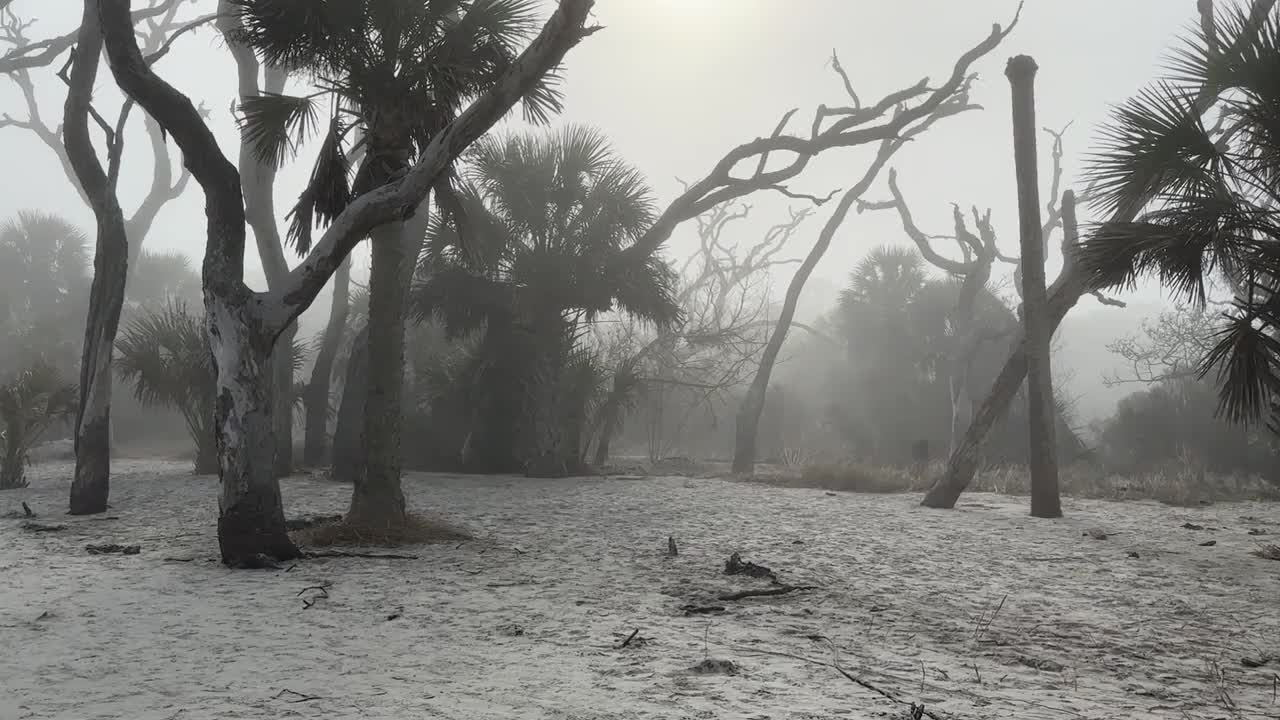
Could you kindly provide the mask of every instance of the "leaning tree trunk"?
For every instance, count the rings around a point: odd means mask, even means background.
[[[297,558],[301,555],[287,535],[279,486],[274,471],[276,448],[274,421],[272,354],[273,338],[252,330],[262,326],[248,297],[227,297],[205,290],[209,342],[217,378],[214,422],[222,483],[218,536],[223,563],[234,566],[254,563],[261,554],[280,560]]]
[[[1036,517],[1049,518],[1061,517],[1056,454],[1056,418],[1052,384],[1050,343],[1053,330],[1047,307],[1045,271],[1045,245],[1040,217],[1037,167],[1034,81],[1037,65],[1029,55],[1013,57],[1007,65],[1006,73],[1012,89],[1015,162],[1019,203],[1023,309],[1027,354],[1031,514]]]
[[[94,269],[82,357],[74,445],[77,463],[69,497],[69,511],[73,516],[105,512],[108,504],[110,472],[110,404],[112,384],[112,354],[123,303],[128,269],[129,246],[123,214],[116,193],[120,145],[109,148],[109,167],[104,171],[89,136],[88,122],[93,88],[101,56],[102,36],[97,21],[97,2],[86,2],[79,38],[79,51],[74,57],[64,115],[63,137],[68,159],[85,196],[89,201],[97,221]]]
[[[762,354],[759,367],[740,409],[737,419],[732,472],[745,474],[753,472],[757,454],[757,436],[772,371],[790,328],[803,289],[816,266],[830,246],[835,233],[843,222],[854,202],[861,196],[902,141],[896,140],[883,143],[877,156],[860,181],[846,192],[819,234],[818,240],[804,259],[789,284],[777,322]]]
[[[374,230],[371,237],[371,265],[369,297],[367,391],[364,410],[365,472],[355,481],[348,519],[353,523],[381,526],[402,522],[405,518],[405,502],[401,487],[401,457],[402,401],[404,378],[404,310],[406,291],[402,278],[407,260],[404,240],[406,222],[385,225]]]
[[[304,400],[305,418],[303,464],[313,468],[326,464],[326,458],[332,375],[339,344],[349,316],[350,275],[351,265],[349,257],[339,267],[334,276],[330,315],[314,365]]]

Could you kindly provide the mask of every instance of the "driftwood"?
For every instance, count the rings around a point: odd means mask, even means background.
[[[678,556],[678,547],[676,542],[673,536],[668,536],[668,556],[673,557]]]

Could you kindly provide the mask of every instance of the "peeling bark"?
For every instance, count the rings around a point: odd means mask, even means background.
[[[205,296],[209,337],[216,373],[215,435],[222,484],[218,537],[223,563],[234,566],[252,561],[257,554],[283,560],[299,557],[300,553],[287,535],[279,486],[274,471],[276,448],[273,418],[275,406],[272,400],[272,337],[253,316],[252,305],[241,298],[226,299],[207,291]]]

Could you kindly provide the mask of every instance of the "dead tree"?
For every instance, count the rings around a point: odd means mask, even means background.
[[[961,444],[952,455],[945,473],[925,496],[922,505],[938,508],[953,508],[961,495],[976,474],[980,461],[981,448],[987,436],[998,420],[1005,416],[1027,374],[1026,335],[1021,333],[1013,350],[987,396],[977,409]],[[1055,330],[1072,307],[1085,295],[1094,293],[1105,286],[1104,279],[1096,276],[1079,262],[1078,240],[1074,227],[1071,232],[1064,233],[1064,262],[1062,271],[1049,289],[1047,303],[1051,330]],[[1277,0],[1255,0],[1250,10],[1250,31],[1241,33],[1240,42],[1249,43],[1264,26],[1263,20],[1275,9]],[[1203,114],[1218,101],[1218,88],[1205,86],[1196,93],[1195,105]],[[1117,208],[1107,222],[1112,223],[1132,222],[1141,207],[1131,204]],[[1213,28],[1213,3],[1209,0],[1201,0],[1198,5],[1203,26]],[[1223,51],[1229,55],[1240,50],[1233,47]]]
[[[764,350],[759,367],[738,414],[733,467],[734,473],[751,473],[755,464],[757,431],[772,370],[787,334],[803,287],[850,210],[866,191],[892,156],[906,143],[918,136],[940,119],[977,108],[969,99],[969,88],[974,76],[968,71],[971,64],[993,50],[1017,24],[1016,16],[1006,30],[995,24],[990,35],[959,58],[946,82],[934,90],[925,82],[891,94],[872,108],[862,109],[856,93],[850,93],[854,106],[849,115],[836,122],[833,127],[873,122],[889,114],[896,131],[890,134],[869,133],[856,139],[847,138],[844,147],[879,142],[879,150],[871,165],[862,176],[840,199],[814,245],[791,280],[776,326]],[[820,107],[813,136],[823,137],[819,132],[824,116],[833,113]],[[844,80],[847,90],[853,86],[837,63],[836,70]],[[766,167],[767,155],[761,158],[760,167]],[[857,130],[845,134],[856,135]]]
[[[1037,69],[1034,59],[1026,54],[1009,59],[1006,71],[1012,90],[1014,151],[1019,205],[1023,319],[1028,350],[1029,459],[1031,478],[1031,514],[1036,517],[1053,518],[1062,516],[1059,494],[1050,345],[1052,330],[1047,311],[1044,241],[1041,225],[1036,146],[1034,79]],[[1064,211],[1068,213],[1068,224],[1074,226],[1074,196],[1064,197]]]
[[[745,246],[727,241],[724,231],[737,222],[749,218],[751,206],[729,202],[695,218],[700,246],[677,269],[681,284],[675,299],[683,314],[680,321],[651,334],[643,332],[635,322],[628,321],[610,347],[616,378],[638,383],[651,407],[648,414],[651,460],[657,460],[666,450],[668,400],[674,393],[687,396],[676,409],[681,427],[697,409],[713,407],[727,392],[740,386],[749,377],[767,338],[768,274],[773,268],[800,262],[780,255],[805,220],[812,215],[812,208],[791,209],[787,220],[771,226],[757,243]],[[622,421],[616,402],[604,402],[595,420],[596,464],[606,462],[611,437]],[[825,202],[825,198],[813,198],[814,205]]]
[[[426,146],[414,166],[402,179],[359,196],[334,219],[303,262],[288,273],[287,282],[264,292],[251,291],[244,282],[245,204],[240,176],[189,99],[149,69],[134,38],[129,0],[101,0],[100,21],[109,63],[119,87],[153,116],[183,151],[185,161],[206,195],[207,237],[203,271],[207,329],[217,378],[215,424],[222,490],[218,534],[223,562],[235,566],[254,563],[263,555],[283,560],[300,556],[286,532],[279,487],[273,471],[275,445],[270,363],[277,340],[314,299],[353,248],[376,226],[402,219],[422,202],[434,182],[456,157],[504,115],[592,29],[583,28],[593,0],[562,0],[540,34],[501,78]]]
[[[0,10],[0,39],[14,47],[0,62],[23,93],[29,117],[20,121],[6,114],[0,124],[30,131],[56,154],[70,180],[97,219],[94,266],[82,352],[74,442],[76,467],[69,498],[69,512],[74,515],[101,513],[107,510],[110,480],[110,405],[112,390],[112,353],[124,301],[128,270],[161,207],[182,193],[189,177],[186,173],[173,185],[170,157],[155,123],[147,122],[155,159],[151,188],[131,218],[126,220],[118,198],[118,181],[123,156],[125,129],[134,103],[126,100],[112,123],[92,105],[91,97],[101,55],[102,40],[95,23],[80,29],[77,47],[57,75],[69,86],[62,126],[54,130],[42,119],[30,73],[39,57],[43,63],[54,63],[58,54],[31,50],[40,47],[62,48],[62,43],[32,42],[24,35],[29,23],[21,22],[8,7]],[[209,16],[179,27],[176,15],[182,0],[154,4],[158,17],[147,17],[141,35],[147,64],[157,62],[181,35],[209,21]],[[104,135],[106,150],[105,167],[91,138],[90,117]],[[96,17],[97,2],[85,4],[86,17]]]

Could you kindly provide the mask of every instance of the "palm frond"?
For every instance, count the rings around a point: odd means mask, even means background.
[[[290,221],[285,240],[300,256],[310,252],[312,241],[312,229],[317,226],[326,227],[345,209],[352,199],[349,158],[342,147],[346,129],[340,117],[334,116],[330,122],[329,129],[321,146],[307,186],[286,218]]]
[[[316,95],[298,97],[264,92],[258,96],[247,98],[241,103],[238,121],[243,139],[249,144],[254,155],[258,161],[277,168],[282,166],[316,130],[317,122]]]

